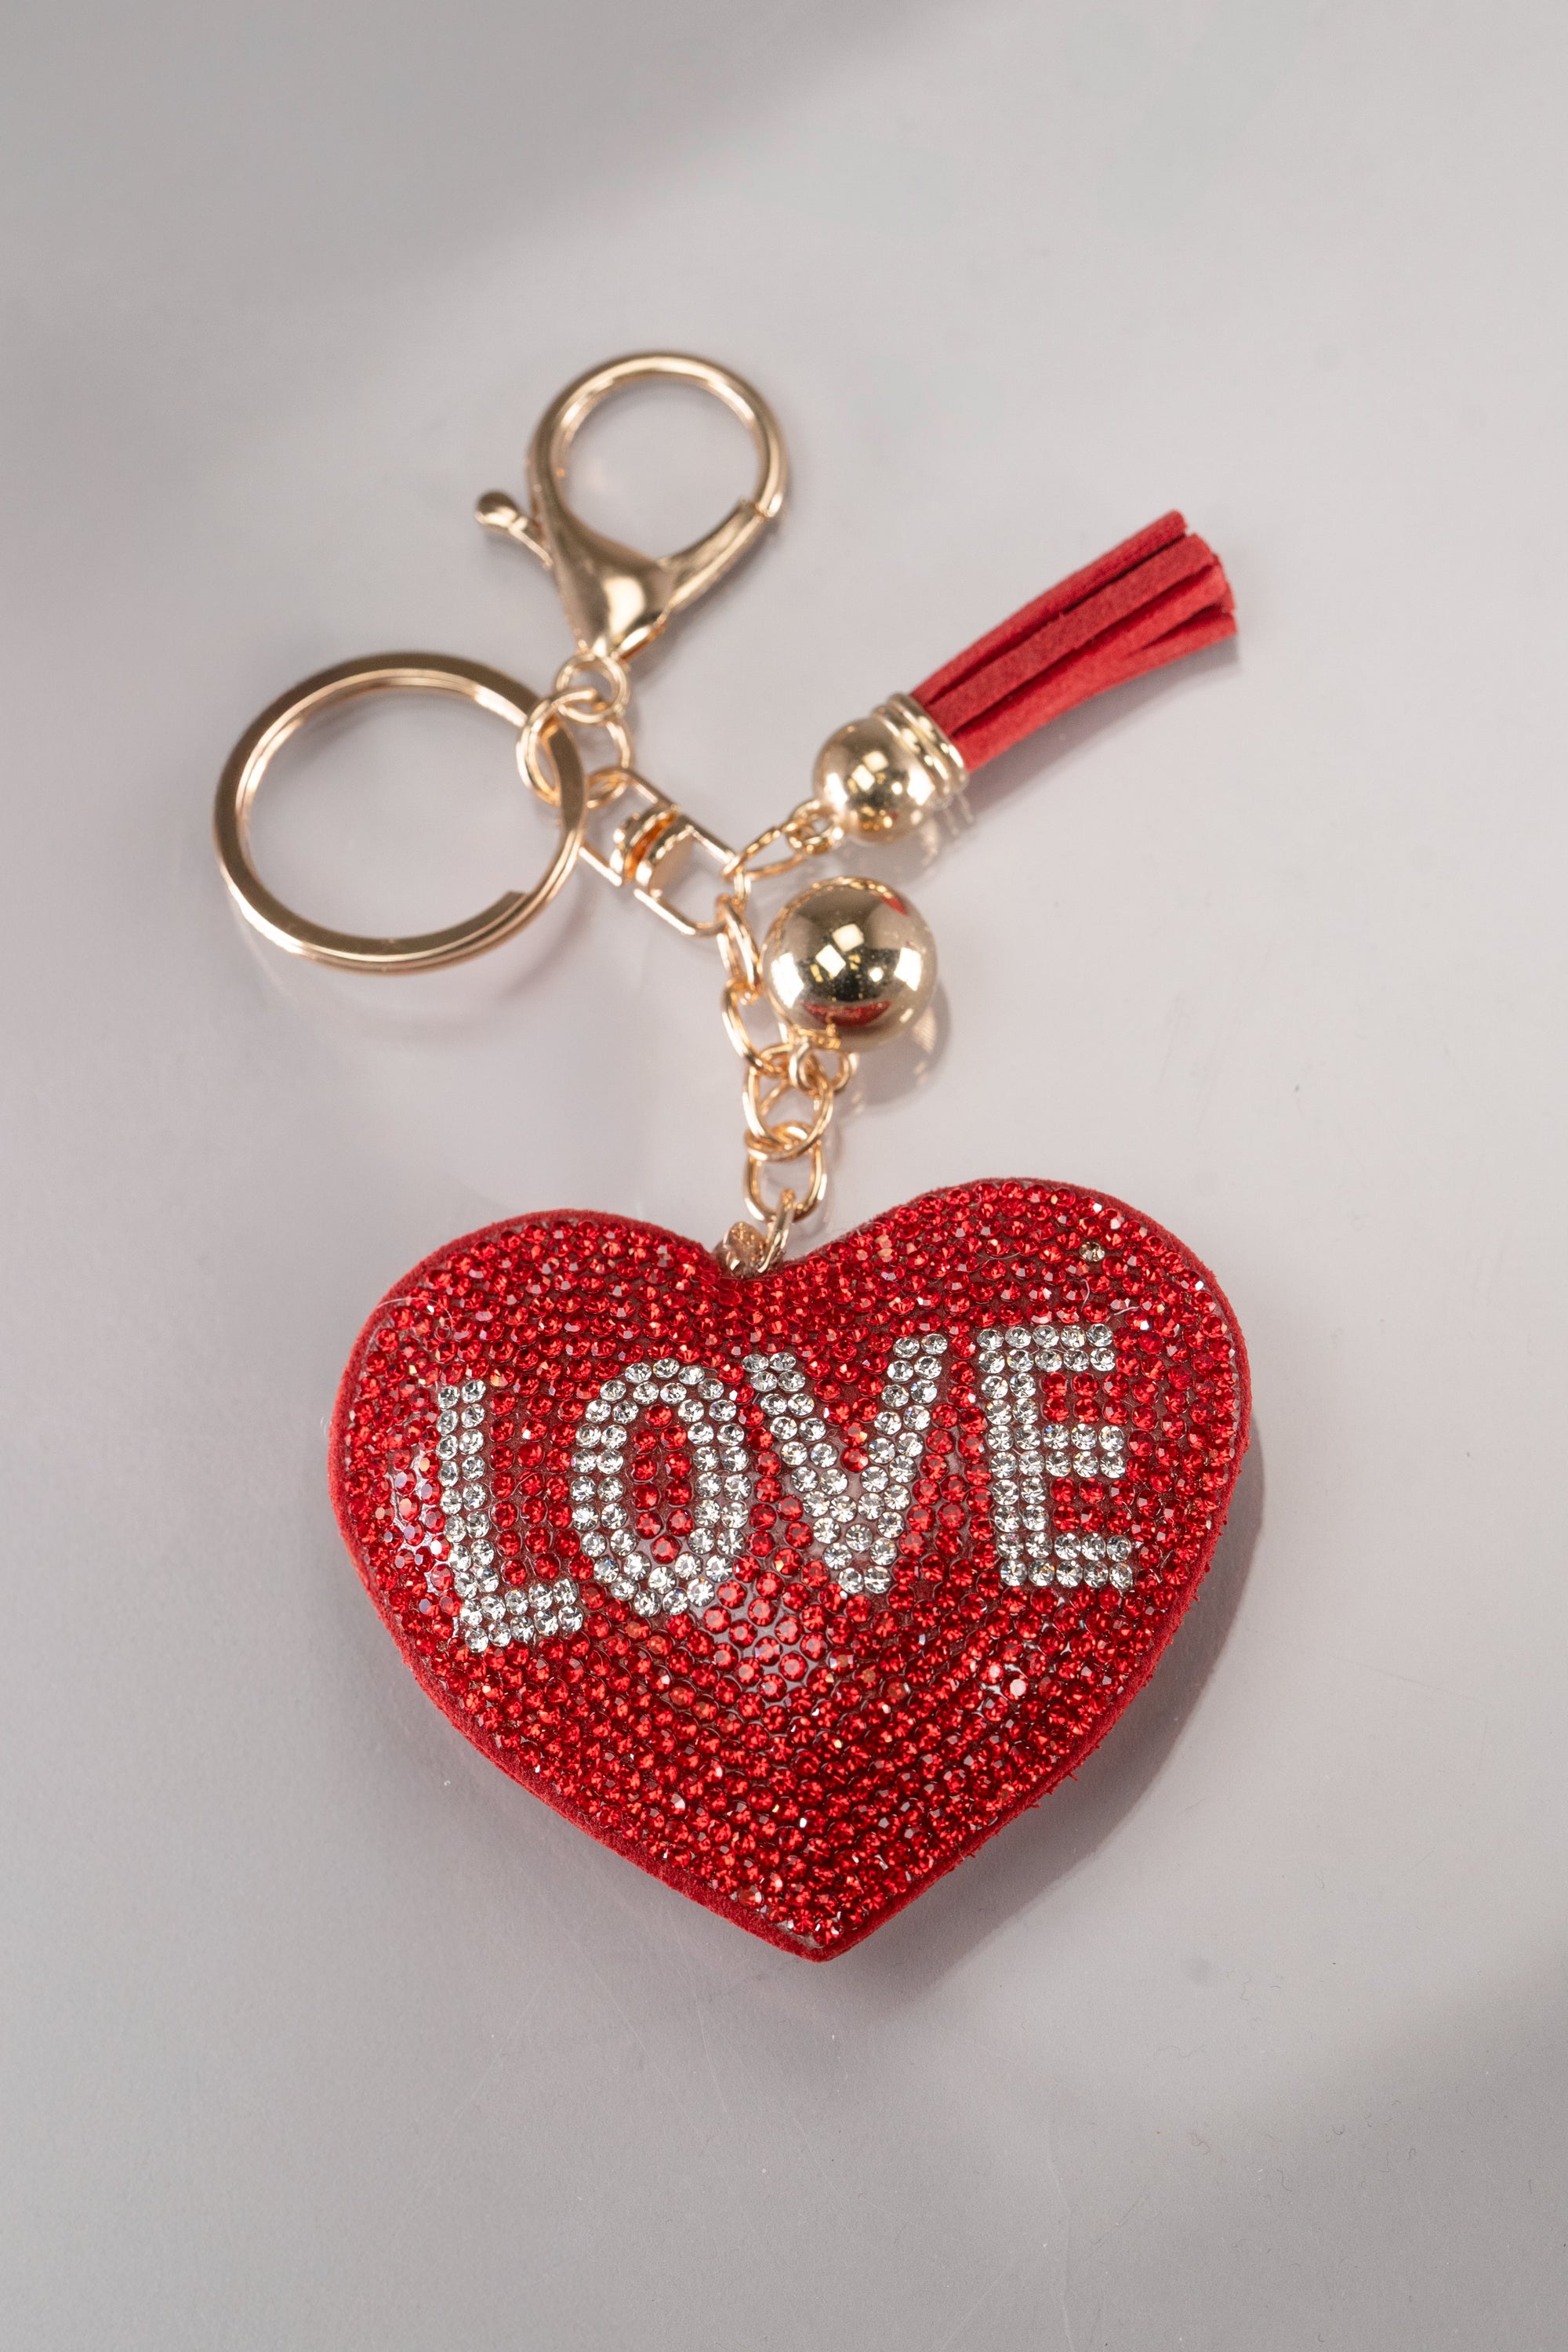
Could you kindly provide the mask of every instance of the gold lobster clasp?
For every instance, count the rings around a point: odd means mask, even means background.
[[[528,462],[530,507],[525,513],[505,491],[489,491],[476,504],[479,522],[528,547],[550,570],[578,648],[588,658],[623,660],[654,640],[675,614],[707,592],[744,553],[783,506],[787,467],[782,432],[766,401],[741,377],[709,360],[678,353],[649,352],[628,355],[595,368],[565,388],[544,413],[532,437]],[[626,385],[655,378],[689,383],[721,401],[746,426],[758,453],[756,487],[716,527],[695,543],[667,557],[647,557],[593,529],[573,512],[564,497],[565,470],[572,441],[601,402]]]
[[[542,417],[529,450],[530,510],[523,513],[505,492],[491,492],[478,502],[479,520],[527,546],[551,571],[578,649],[545,698],[475,661],[424,652],[375,655],[318,672],[267,708],[240,739],[224,769],[215,804],[216,847],[226,881],[244,918],[281,949],[333,966],[387,972],[436,969],[482,952],[524,927],[556,896],[582,853],[597,872],[689,936],[713,934],[715,923],[680,911],[668,894],[689,854],[698,851],[724,876],[730,854],[720,841],[637,774],[626,726],[626,657],[655,639],[673,615],[716,583],[781,509],[787,468],[782,433],[769,406],[744,380],[707,359],[658,352],[624,357],[590,371],[563,391]],[[410,691],[467,698],[515,730],[517,762],[533,790],[554,813],[557,837],[547,870],[529,889],[509,889],[472,919],[437,931],[402,937],[348,934],[313,921],[290,909],[263,883],[250,855],[251,806],[273,758],[300,728],[319,716],[367,697]],[[586,525],[565,503],[564,475],[573,438],[596,406],[622,387],[654,378],[688,382],[721,401],[746,426],[759,457],[755,488],[700,541],[667,557],[648,558]],[[585,837],[588,813],[630,790],[641,806],[603,850]],[[605,731],[618,753],[618,767],[588,777],[573,730]]]

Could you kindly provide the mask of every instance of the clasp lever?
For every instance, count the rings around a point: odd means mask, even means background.
[[[595,368],[564,389],[545,412],[535,431],[529,454],[530,509],[525,513],[505,491],[489,491],[477,502],[476,520],[528,548],[551,572],[579,651],[586,656],[622,661],[658,637],[672,616],[717,583],[780,511],[788,469],[782,432],[767,402],[744,380],[710,361],[677,353],[653,352],[629,355]],[[699,541],[667,557],[647,557],[593,529],[573,512],[564,497],[565,468],[572,443],[585,420],[605,399],[626,385],[655,378],[688,382],[721,401],[745,425],[759,455],[755,489]]]

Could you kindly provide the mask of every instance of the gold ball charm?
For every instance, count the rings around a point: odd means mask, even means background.
[[[763,974],[770,999],[783,1019],[807,1033],[856,1052],[897,1034],[916,1021],[930,1000],[936,978],[936,946],[927,924],[907,899],[883,882],[860,876],[819,880],[783,908],[769,929],[763,950]]]

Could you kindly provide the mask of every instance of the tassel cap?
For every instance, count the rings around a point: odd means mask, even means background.
[[[830,737],[817,756],[814,774],[816,794],[845,829],[862,837],[889,838],[910,832],[967,782],[968,771],[954,743],[912,697],[895,694],[866,717],[847,723]]]

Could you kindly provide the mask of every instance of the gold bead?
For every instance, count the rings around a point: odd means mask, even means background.
[[[856,1052],[892,1036],[917,1020],[930,1000],[936,976],[936,949],[930,929],[910,903],[889,886],[868,877],[844,877],[817,881],[782,909],[770,928],[763,949],[763,973],[768,994],[781,1017],[799,1029]]]
[[[846,725],[830,737],[816,758],[814,779],[816,794],[846,829],[868,837],[889,837],[909,832],[967,780],[967,772],[955,746],[910,697],[895,695],[868,716]]]

